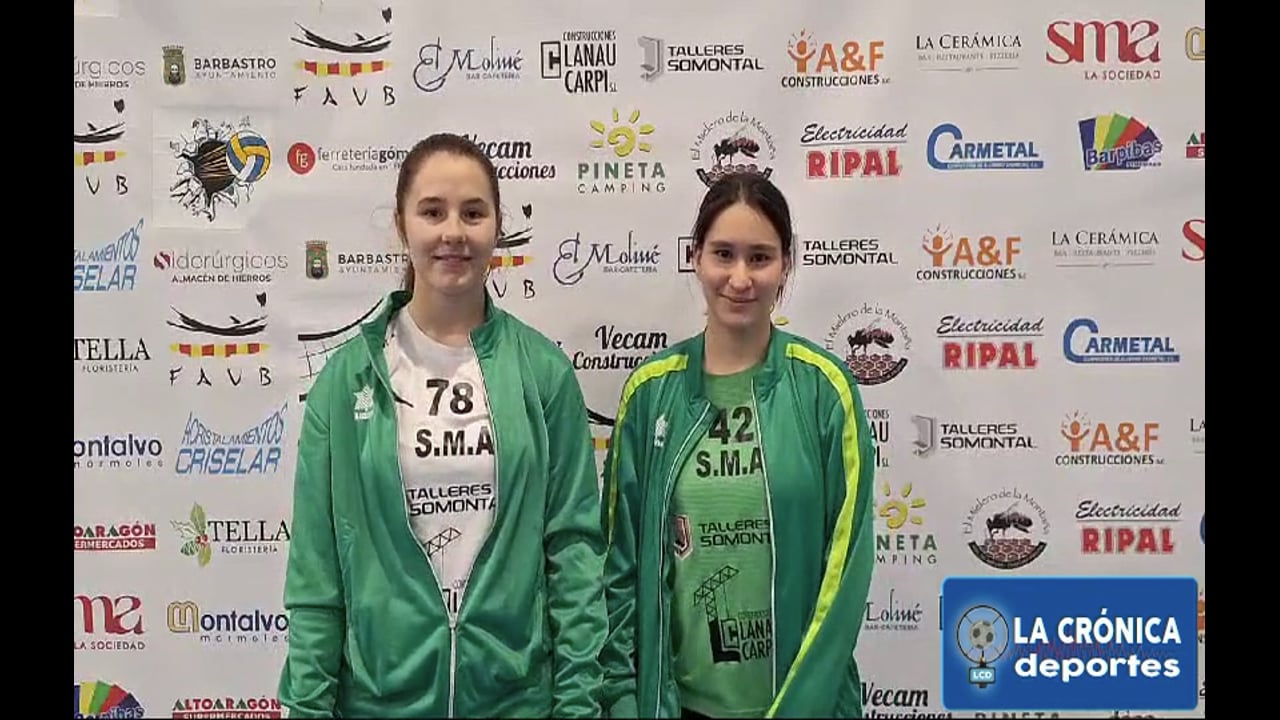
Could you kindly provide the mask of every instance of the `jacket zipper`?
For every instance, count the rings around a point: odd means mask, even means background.
[[[660,518],[660,532],[658,546],[658,601],[659,605],[658,640],[658,648],[668,660],[659,663],[656,684],[654,717],[661,717],[662,689],[663,685],[662,672],[669,660],[664,639],[664,635],[667,625],[665,617],[666,607],[663,597],[663,590],[665,586],[665,559],[670,549],[667,537],[671,496],[674,488],[674,477],[682,465],[684,454],[689,442],[701,427],[710,408],[710,403],[704,404],[701,414],[686,436],[679,448],[667,477],[664,489],[664,498]]]
[[[499,496],[500,474],[499,461],[500,453],[493,408],[483,368],[480,363],[480,356],[469,334],[468,343],[476,359],[489,417],[490,434],[493,445],[494,473],[492,506],[494,510],[481,543],[478,547],[476,556],[471,563],[461,589],[462,596],[458,603],[457,613],[450,613],[450,661],[449,684],[449,717],[453,718],[455,714],[457,628],[462,609],[469,596],[466,592],[471,574],[474,570],[480,554],[486,549],[494,528],[497,523],[497,511]]]
[[[447,718],[455,717],[457,647],[457,627],[462,605],[466,598],[465,588],[475,564],[474,559],[463,587],[463,598],[458,603],[457,612],[452,608],[435,572],[426,549],[414,534],[409,516],[407,500],[401,491],[402,502],[405,512],[406,528],[422,553],[433,582],[437,589],[448,618],[450,637],[450,650],[448,712]],[[493,503],[496,508],[498,497],[498,446],[497,435],[492,418],[493,414],[483,370],[480,373],[485,393],[486,405],[490,407],[490,432],[494,447],[495,476],[493,489],[494,493]],[[397,414],[393,403],[391,423],[397,443],[395,453],[397,470],[401,484],[403,484],[403,469],[398,448],[398,423]],[[375,373],[394,396],[394,391],[390,386],[389,381],[377,373],[372,351],[365,342],[366,351]],[[481,552],[485,548],[496,522],[491,522],[480,547]],[[469,337],[468,342],[473,353],[479,358],[474,346]]]
[[[759,413],[754,378],[751,387],[753,413],[755,417],[762,463],[762,476],[764,484],[766,506],[769,518],[771,566],[770,577],[770,616],[772,641],[771,646],[771,700],[777,696],[777,644],[776,621],[776,558],[775,527],[767,469],[768,464],[765,456],[764,425]]]

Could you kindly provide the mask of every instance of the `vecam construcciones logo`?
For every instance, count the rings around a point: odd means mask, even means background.
[[[141,241],[140,234],[145,221],[141,217],[134,226],[124,231],[116,240],[92,250],[74,249],[74,290],[76,292],[134,291],[137,278],[137,257]]]
[[[234,435],[224,435],[205,425],[196,415],[194,411],[189,414],[175,462],[175,473],[181,475],[236,475],[260,475],[277,472],[282,455],[287,403],[255,426]]]

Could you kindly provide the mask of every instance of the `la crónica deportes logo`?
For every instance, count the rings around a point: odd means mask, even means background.
[[[950,711],[1054,709],[1059,710],[1103,710],[1116,707],[1138,707],[1155,710],[1193,710],[1198,700],[1195,619],[1197,592],[1193,578],[974,578],[948,578],[943,584],[943,704]]]

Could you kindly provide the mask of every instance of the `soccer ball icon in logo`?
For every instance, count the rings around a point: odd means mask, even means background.
[[[215,125],[204,118],[192,122],[192,136],[169,143],[178,161],[176,181],[170,186],[170,197],[197,217],[202,216],[213,223],[220,205],[230,205],[233,209],[250,200],[252,188],[266,176],[271,164],[271,151],[266,139],[249,125],[246,117],[236,127],[226,122]]]
[[[1003,655],[1008,648],[1009,636],[1008,623],[999,610],[987,605],[978,605],[967,609],[956,625],[956,644],[963,657],[975,664],[968,669],[968,682],[981,689],[996,682],[995,670],[991,665]]]

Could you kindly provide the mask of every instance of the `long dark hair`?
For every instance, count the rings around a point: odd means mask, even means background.
[[[787,271],[795,270],[795,242],[789,205],[784,195],[769,179],[757,172],[746,171],[724,175],[711,186],[703,197],[692,232],[693,238],[692,249],[695,254],[703,248],[709,229],[722,212],[741,201],[764,215],[779,237],[783,256],[787,259]],[[779,290],[779,299],[788,284],[785,280]]]
[[[402,242],[405,241],[403,221],[407,193],[414,177],[425,160],[437,153],[444,152],[472,159],[480,165],[489,181],[496,221],[496,233],[500,238],[502,231],[502,219],[499,184],[496,169],[488,155],[477,145],[466,137],[451,133],[436,133],[418,142],[409,152],[401,164],[396,187],[395,223]],[[415,273],[411,261],[406,265],[402,286],[404,290],[412,292],[414,288]]]

